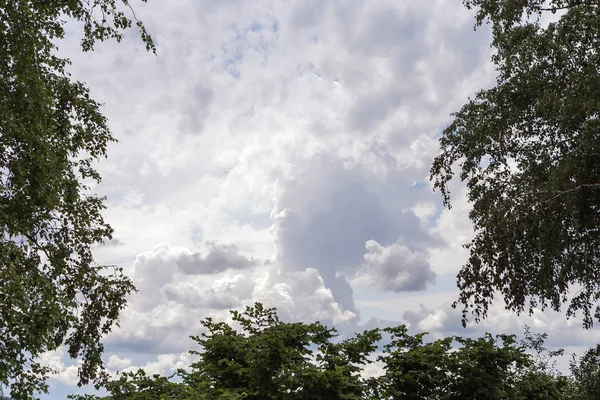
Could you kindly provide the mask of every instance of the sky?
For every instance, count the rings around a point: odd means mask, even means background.
[[[452,210],[444,209],[428,178],[432,160],[438,153],[440,132],[451,122],[451,114],[479,90],[495,84],[488,26],[475,31],[473,14],[457,0],[403,1],[393,0],[152,0],[131,2],[157,43],[158,55],[149,54],[133,29],[121,43],[98,44],[93,53],[81,53],[79,43],[82,33],[78,25],[69,23],[67,37],[59,45],[61,54],[72,59],[71,76],[89,85],[93,98],[104,104],[103,110],[118,141],[108,147],[109,156],[97,166],[104,181],[93,189],[107,198],[104,216],[115,230],[113,241],[93,250],[98,263],[120,265],[131,276],[138,290],[121,316],[121,326],[105,337],[105,360],[110,371],[143,367],[150,373],[170,373],[190,362],[188,351],[196,346],[189,336],[201,333],[200,321],[208,316],[227,321],[230,309],[241,309],[258,301],[277,309],[283,320],[312,322],[318,320],[348,335],[369,328],[408,324],[413,332],[428,331],[431,337],[493,333],[522,333],[526,324],[535,332],[548,332],[550,346],[564,346],[568,352],[580,352],[600,340],[597,330],[583,331],[580,319],[566,320],[563,315],[547,312],[517,317],[495,302],[486,321],[462,329],[459,311],[449,306],[457,298],[456,275],[467,255],[462,246],[473,236],[463,184],[452,182]],[[77,362],[68,358],[63,348],[44,355],[43,361],[60,372],[50,380],[50,400],[86,390],[75,387]]]

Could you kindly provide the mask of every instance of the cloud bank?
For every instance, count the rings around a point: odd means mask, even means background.
[[[208,316],[227,321],[229,309],[241,309],[257,300],[278,308],[285,320],[321,321],[348,333],[361,328],[402,323],[441,335],[463,331],[458,313],[449,306],[456,298],[455,276],[466,255],[461,246],[472,234],[463,187],[456,183],[453,210],[442,210],[439,194],[432,192],[428,179],[430,163],[438,151],[437,140],[455,110],[473,93],[494,83],[495,74],[490,64],[489,32],[484,28],[473,32],[473,14],[456,1],[436,0],[432,2],[260,0],[174,0],[133,4],[157,42],[158,56],[148,55],[132,32],[121,44],[101,43],[93,54],[80,53],[78,27],[70,25],[61,51],[73,61],[72,76],[86,82],[103,109],[119,142],[109,147],[109,158],[98,166],[104,182],[93,189],[108,198],[105,216],[115,230],[115,240],[94,250],[98,262],[124,266],[138,287],[122,317],[121,326],[105,338],[107,365],[113,370],[144,365],[156,371],[169,371],[185,362],[192,341],[188,338],[201,332],[200,320]],[[570,324],[557,324],[550,314],[519,318],[495,308],[487,322],[467,332],[500,329],[518,332],[526,322],[548,332],[559,342],[572,344],[575,330]],[[52,382],[56,395],[72,392],[73,364],[60,352],[47,357],[62,373]],[[578,333],[582,345],[596,339]]]

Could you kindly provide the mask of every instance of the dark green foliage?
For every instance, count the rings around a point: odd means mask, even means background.
[[[117,380],[106,382],[106,389],[111,393],[110,400],[157,400],[180,399],[189,398],[191,391],[189,387],[181,383],[173,382],[169,379],[173,377],[166,377],[156,374],[150,377],[141,369],[135,372],[128,372],[121,374]]]
[[[385,375],[379,380],[381,384],[381,393],[385,399],[404,398],[408,400],[429,399],[440,399],[451,384],[451,378],[448,373],[450,365],[449,351],[451,350],[453,338],[447,338],[424,344],[423,339],[426,333],[420,333],[414,336],[409,335],[405,324],[398,327],[385,329],[391,336],[390,343],[384,346],[384,355],[380,356],[379,360],[385,363]]]
[[[50,370],[37,364],[38,355],[65,344],[71,357],[81,357],[79,376],[82,385],[97,377],[103,349],[100,339],[115,323],[127,297],[135,288],[121,269],[98,266],[92,260],[91,245],[111,239],[112,229],[102,220],[103,199],[91,193],[84,181],[101,181],[93,166],[94,161],[105,156],[107,143],[113,140],[99,104],[92,100],[84,84],[71,80],[66,69],[70,61],[55,56],[56,45],[64,36],[64,19],[71,17],[84,23],[83,50],[92,50],[95,40],[122,39],[123,30],[133,23],[119,7],[131,8],[126,0],[60,1],[36,0],[0,0],[0,387],[9,387],[14,398],[28,398],[46,389],[45,381]],[[154,46],[143,25],[134,18],[147,47],[153,51]]]
[[[521,342],[521,346],[530,350],[533,355],[528,367],[520,377],[516,385],[515,392],[516,398],[524,400],[529,399],[541,399],[555,400],[571,398],[567,396],[573,391],[572,382],[566,377],[561,375],[555,368],[555,362],[553,359],[564,354],[564,349],[552,351],[548,350],[543,346],[548,334],[532,334],[529,327],[525,327],[524,338]]]
[[[385,373],[379,380],[381,387],[381,398],[390,399],[425,400],[435,399],[442,400],[515,398],[516,387],[523,372],[531,363],[531,357],[525,353],[526,348],[517,344],[514,336],[500,335],[496,338],[488,334],[476,339],[457,337],[448,337],[428,343],[423,342],[425,332],[413,336],[409,335],[405,326],[386,329],[392,336],[390,343],[385,346],[384,355],[378,358],[385,363]],[[454,341],[458,346],[452,347]]]
[[[522,372],[530,364],[530,358],[525,352],[526,348],[516,345],[515,336],[507,335],[498,335],[496,340],[490,335],[485,333],[485,336],[477,339],[461,338],[456,339],[462,346],[458,352],[452,353],[453,357],[451,371],[457,371],[457,377],[451,385],[451,399],[498,399],[515,397],[514,388]],[[499,341],[500,345],[495,341]]]
[[[573,390],[567,377],[563,376],[554,376],[550,374],[538,371],[530,371],[521,376],[515,387],[514,398],[520,400],[552,400],[571,399],[570,394]]]
[[[570,366],[572,375],[577,384],[573,391],[573,398],[579,400],[595,400],[600,399],[600,344],[595,347],[588,350],[577,361],[574,355]]]
[[[451,337],[425,342],[425,333],[410,335],[405,325],[382,330],[388,338],[377,360],[383,364],[383,373],[376,377],[362,378],[360,372],[374,358],[382,335],[379,330],[368,331],[340,341],[333,331],[317,323],[286,323],[279,320],[274,309],[268,309],[258,303],[242,313],[232,312],[233,324],[215,322],[209,318],[203,322],[208,332],[192,338],[201,345],[200,351],[192,351],[199,359],[186,370],[180,370],[175,381],[156,375],[150,378],[142,371],[124,374],[105,384],[110,400],[134,400],[161,399],[165,400],[300,399],[445,400],[498,399],[515,400],[538,399],[587,399],[591,397],[571,397],[576,393],[582,393],[588,382],[596,382],[598,367],[592,368],[591,357],[583,358],[575,378],[570,379],[552,370],[549,363],[561,351],[549,352],[543,346],[546,335],[533,335],[527,330],[523,341],[517,342],[512,335],[485,336],[475,339]],[[77,400],[99,400],[99,397],[73,396]]]
[[[600,298],[600,150],[600,52],[600,4],[591,1],[553,0],[546,2],[539,0],[466,0],[466,6],[477,8],[477,22],[491,21],[493,29],[494,62],[499,73],[495,88],[481,91],[455,114],[453,122],[444,131],[440,142],[442,152],[433,163],[431,177],[444,197],[445,204],[451,207],[448,183],[453,177],[453,168],[458,167],[460,179],[466,182],[472,208],[469,215],[475,229],[475,237],[467,246],[470,256],[458,275],[458,285],[461,292],[458,302],[463,308],[463,318],[472,313],[477,321],[485,317],[495,294],[500,293],[509,309],[518,313],[536,308],[559,310],[568,302],[567,317],[583,312],[584,327],[589,328],[600,315],[597,305]],[[563,12],[558,21],[545,26],[540,25],[539,15],[555,10]]]
[[[184,381],[199,391],[207,399],[316,399],[321,398],[334,399],[362,399],[364,385],[359,375],[359,365],[368,363],[367,357],[375,348],[380,336],[376,331],[369,331],[348,340],[335,342],[335,330],[326,328],[319,323],[310,324],[281,322],[273,309],[266,309],[259,303],[253,308],[248,307],[244,313],[232,312],[233,320],[240,325],[240,333],[225,323],[216,323],[209,319],[202,322],[209,332],[199,337],[193,337],[202,347],[202,352],[191,352],[200,357],[200,361],[191,365],[191,372],[182,374]]]

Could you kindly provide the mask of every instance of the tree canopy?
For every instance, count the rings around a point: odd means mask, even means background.
[[[72,79],[68,72],[69,60],[56,55],[57,45],[65,36],[64,25],[68,19],[81,21],[84,30],[81,45],[84,51],[93,50],[95,42],[112,39],[121,40],[125,30],[135,23],[148,50],[156,50],[151,38],[132,12],[128,0],[58,1],[36,0],[0,0],[0,388],[9,387],[13,398],[28,398],[45,389],[45,381],[50,369],[39,364],[37,359],[40,354],[66,344],[69,356],[83,360],[78,370],[80,383],[84,384],[98,376],[103,348],[100,339],[115,323],[129,293],[135,289],[121,269],[100,266],[93,262],[91,246],[111,239],[112,228],[102,219],[103,199],[92,193],[85,182],[101,180],[92,163],[106,155],[106,146],[113,138],[98,103],[94,101],[85,85]]]
[[[523,340],[517,341],[514,335],[484,335],[478,338],[447,337],[426,341],[427,332],[411,333],[405,325],[383,329],[370,330],[343,339],[335,331],[317,323],[281,322],[275,311],[258,303],[241,313],[232,311],[232,323],[216,322],[209,318],[202,322],[207,332],[191,338],[200,346],[191,352],[198,360],[171,376],[149,375],[142,369],[130,369],[105,382],[104,387],[108,393],[105,397],[90,394],[70,396],[75,400],[172,400],[293,399],[453,400],[488,399],[527,400],[533,399],[556,400],[590,400],[596,398],[598,379],[598,351],[592,348],[579,360],[573,359],[572,376],[561,375],[553,367],[552,360],[563,351],[549,351],[544,348],[545,334],[534,334],[526,330]],[[380,372],[368,375],[365,366],[378,362]]]
[[[503,297],[508,309],[518,313],[547,308],[559,311],[567,304],[566,317],[582,314],[584,327],[589,328],[600,315],[600,178],[600,4],[594,1],[554,0],[465,0],[466,6],[476,10],[477,24],[491,23],[495,53],[492,59],[498,73],[496,86],[479,92],[454,114],[452,123],[445,129],[440,140],[441,154],[435,158],[431,171],[434,186],[442,192],[445,204],[450,207],[449,183],[457,172],[461,180],[466,182],[471,209],[469,215],[475,230],[474,240],[467,244],[469,259],[458,274],[458,286],[461,292],[456,304],[463,306],[463,324],[470,314],[478,321],[485,317],[495,296]],[[545,24],[544,17],[553,15],[555,21]]]

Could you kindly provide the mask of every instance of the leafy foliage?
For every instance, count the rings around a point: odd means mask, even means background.
[[[125,304],[125,297],[135,289],[121,269],[98,266],[93,261],[91,245],[111,239],[112,229],[102,220],[103,199],[91,193],[85,182],[101,180],[93,166],[94,161],[105,156],[107,143],[113,140],[99,104],[93,100],[84,84],[72,80],[67,71],[69,60],[56,56],[56,43],[63,39],[65,18],[80,20],[84,25],[83,50],[92,50],[95,42],[111,39],[121,40],[124,30],[135,22],[148,49],[154,51],[154,44],[141,22],[126,16],[130,6],[128,0],[58,1],[34,0],[0,0],[0,387],[7,386],[14,398],[29,398],[38,392],[46,390],[45,380],[50,370],[37,362],[38,355],[66,344],[70,357],[83,359],[79,371],[80,383],[84,384],[97,377],[103,349],[100,339],[113,326]]]
[[[470,256],[458,275],[458,286],[461,291],[457,304],[463,305],[463,320],[471,313],[477,321],[485,317],[495,294],[500,293],[510,310],[520,313],[534,308],[559,310],[568,302],[567,318],[582,311],[584,327],[589,328],[599,316],[600,280],[598,264],[600,257],[600,85],[600,5],[594,1],[552,0],[465,0],[466,6],[477,8],[477,23],[492,22],[494,54],[493,58],[498,74],[496,87],[478,93],[454,115],[454,121],[444,130],[440,143],[442,152],[434,161],[431,172],[435,187],[441,191],[446,205],[450,207],[449,182],[458,166],[460,179],[466,182],[472,208],[469,216],[475,228],[475,237],[467,246]],[[556,21],[545,26],[540,21],[541,14],[558,11],[563,13]],[[569,297],[570,288],[577,292]]]
[[[514,336],[500,335],[494,339],[489,333],[478,339],[458,337],[447,337],[428,343],[422,342],[426,333],[420,333],[413,336],[408,334],[406,326],[401,326],[384,330],[392,334],[390,343],[384,346],[384,355],[378,358],[385,363],[385,373],[380,379],[382,398],[415,400],[438,399],[450,400],[463,399],[488,399],[515,398],[519,378],[531,363],[531,356],[525,353],[526,348],[517,344]],[[454,341],[459,347],[453,346]]]
[[[597,399],[600,394],[600,344],[594,348],[592,348],[585,352],[578,362],[574,356],[571,365],[571,371],[574,378],[578,383],[573,392],[575,399]]]
[[[426,333],[420,333],[414,336],[409,335],[406,325],[384,330],[392,336],[390,342],[384,346],[384,355],[380,356],[379,360],[385,363],[385,375],[380,379],[381,391],[385,398],[405,398],[409,400],[436,398],[440,398],[451,383],[451,377],[447,374],[450,366],[449,352],[452,347],[452,338],[445,338],[432,343],[424,344],[423,339]]]
[[[589,357],[577,365],[576,381],[549,370],[550,361],[561,352],[549,352],[543,347],[546,335],[533,335],[527,330],[523,341],[517,342],[514,335],[485,335],[479,338],[446,337],[429,342],[424,341],[426,333],[410,334],[406,326],[371,330],[343,340],[336,336],[334,331],[319,324],[289,323],[280,321],[275,311],[258,303],[242,312],[232,312],[232,323],[216,322],[209,318],[202,322],[208,331],[193,338],[202,348],[191,352],[199,359],[185,370],[179,370],[175,377],[149,376],[142,370],[124,373],[104,385],[110,394],[105,400],[135,400],[158,399],[168,400],[295,399],[373,399],[442,400],[501,399],[520,400],[533,399],[588,400],[587,381],[595,382],[598,369],[593,369]],[[364,367],[376,359],[382,366],[382,372],[375,376],[364,376]],[[81,395],[70,398],[80,400],[101,400],[98,396]],[[382,336],[386,334],[385,345],[380,347]],[[572,397],[581,392],[581,397]]]
[[[215,323],[209,318],[202,323],[209,331],[200,337],[193,337],[202,347],[202,352],[191,352],[200,357],[200,361],[191,365],[191,373],[182,373],[183,381],[198,389],[206,399],[313,399],[317,398],[338,399],[362,399],[364,386],[359,374],[358,365],[368,363],[367,355],[373,351],[380,336],[376,331],[369,331],[350,339],[335,343],[335,330],[326,328],[319,323],[310,324],[281,322],[273,309],[265,308],[259,303],[254,307],[248,307],[244,313],[232,312],[234,322],[238,323],[241,329],[240,334],[225,322]],[[314,355],[311,347],[317,351]]]

